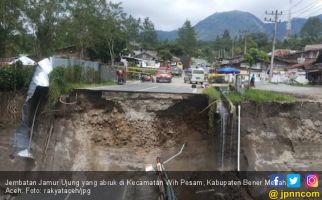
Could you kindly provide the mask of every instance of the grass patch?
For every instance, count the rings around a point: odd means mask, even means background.
[[[250,101],[262,103],[267,102],[276,102],[291,103],[295,101],[294,97],[293,97],[289,95],[282,94],[275,92],[258,90],[254,89],[249,89],[251,90],[246,90],[244,96],[236,92],[231,92],[227,94],[226,95],[228,99],[234,103],[240,103],[246,101]]]
[[[281,102],[290,103],[295,101],[293,96],[282,94],[276,92],[266,91],[252,89],[246,91],[245,94],[246,99],[257,102]]]
[[[236,104],[240,103],[244,101],[244,97],[240,94],[237,92],[229,92],[224,95],[233,103]]]
[[[208,129],[208,133],[210,134],[214,133],[215,129],[216,120],[215,118],[216,108],[217,110],[216,102],[219,98],[220,100],[220,94],[216,89],[212,87],[209,87],[203,90],[203,92],[204,95],[207,95],[208,99],[209,107],[210,105],[208,112],[208,125],[209,125]]]
[[[203,90],[203,94],[207,95],[210,100],[213,101],[214,101],[220,98],[220,94],[219,93],[216,89],[212,87],[209,87]]]

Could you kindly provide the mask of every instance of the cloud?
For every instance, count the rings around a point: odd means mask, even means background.
[[[121,0],[125,12],[134,16],[142,18],[149,17],[155,25],[156,29],[161,30],[173,30],[181,27],[185,20],[190,20],[193,25],[216,12],[220,12],[234,10],[248,11],[262,19],[264,18],[266,9],[269,11],[279,9],[287,13],[289,6],[289,0],[267,0],[263,1],[255,0],[183,0]],[[313,6],[313,9],[319,10],[318,7],[314,8],[315,5],[311,5],[313,0],[302,0],[293,10],[299,10],[308,6]],[[301,16],[302,17],[309,13],[310,9],[300,15],[300,12],[293,14],[297,17]],[[297,4],[300,1],[293,0],[293,6]],[[284,15],[283,21],[287,19],[287,15]],[[111,0],[114,2],[120,2],[116,0]]]

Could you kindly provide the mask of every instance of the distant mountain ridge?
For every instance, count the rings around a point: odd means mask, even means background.
[[[212,14],[203,20],[197,23],[194,27],[197,34],[197,39],[201,41],[210,41],[215,40],[217,36],[221,36],[226,29],[228,30],[231,36],[238,36],[242,30],[246,30],[250,32],[265,32],[268,36],[272,37],[273,28],[273,24],[269,23],[265,23],[257,17],[251,13],[242,11],[235,10],[233,11],[221,12]],[[177,38],[178,30],[172,31],[156,31],[158,36],[159,40],[167,40],[172,41]],[[298,34],[305,23],[308,20],[304,18],[293,18],[292,23],[292,34]],[[280,40],[285,36],[286,30],[286,22],[278,23],[278,28],[277,36]],[[322,14],[318,16],[322,22]]]

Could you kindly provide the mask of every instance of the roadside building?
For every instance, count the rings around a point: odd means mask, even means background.
[[[303,51],[289,51],[289,54],[285,51],[280,51],[275,54],[274,62],[274,66],[273,77],[272,82],[283,83],[295,83],[306,84],[309,82],[309,78],[312,77],[309,73],[309,69],[312,69],[314,64],[319,56],[322,49],[322,44],[315,44],[313,45],[307,45]]]
[[[246,60],[241,61],[240,67],[239,69],[241,70],[241,74],[249,74],[249,70],[252,76],[253,73],[255,76],[255,81],[263,81],[267,75],[267,71],[269,67],[269,63],[264,61],[265,60],[257,59],[256,59],[255,63],[253,63],[250,67],[249,64]]]
[[[147,50],[141,49],[142,50],[138,50],[134,51],[132,56],[135,58],[136,58],[148,61],[156,61],[156,62],[161,60],[161,59],[158,55],[156,51]]]
[[[80,54],[81,54],[80,50],[75,46],[77,45],[69,45],[71,46],[66,46],[62,48],[56,49],[54,55],[54,56],[62,58],[80,58]],[[86,58],[87,58],[87,53],[85,52],[83,56]]]
[[[306,71],[308,79],[309,80],[311,84],[315,84],[322,85],[322,51],[320,51],[320,53],[318,57],[314,63],[313,64],[306,67]]]
[[[306,45],[304,49],[305,51],[309,51],[312,50],[310,51],[318,50],[318,51],[322,49],[322,44],[313,44],[311,45]]]
[[[240,67],[242,60],[243,62],[243,57],[241,56],[236,56],[238,57],[230,58],[221,58],[216,60],[214,64],[217,66],[224,67],[230,66],[231,67],[238,68]]]
[[[157,54],[157,52],[148,50],[140,49],[141,50],[136,50],[131,53],[128,55],[123,55],[121,59],[125,60],[128,62],[129,66],[133,66],[147,68],[158,68],[160,65],[160,58]]]

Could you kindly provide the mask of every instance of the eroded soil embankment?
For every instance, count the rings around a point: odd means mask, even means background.
[[[317,171],[321,170],[322,166],[322,107],[321,103],[299,102],[291,104],[284,104],[272,103],[257,104],[247,103],[242,105],[241,120],[241,138],[242,162],[241,166],[243,170],[265,170],[269,171],[274,170],[300,170]]]
[[[32,146],[36,162],[35,169],[46,170],[144,170],[145,164],[155,164],[158,155],[164,160],[178,152],[184,142],[188,144],[183,153],[177,159],[165,167],[171,170],[214,170],[214,164],[211,160],[213,150],[208,135],[207,113],[198,114],[207,106],[207,99],[203,96],[159,94],[145,94],[86,92],[78,92],[77,104],[73,105],[62,105],[55,113],[55,117],[52,124],[44,111],[37,117]],[[14,129],[7,132],[0,131],[4,135],[11,135]],[[0,165],[0,169],[7,170],[12,168]],[[12,161],[13,166],[15,161]]]
[[[28,167],[29,163],[19,160],[14,161],[10,159],[9,160],[10,150],[9,148],[11,140],[15,132],[16,127],[18,126],[20,121],[21,115],[22,106],[25,98],[25,91],[21,91],[16,93],[0,93],[0,162],[0,170],[17,170],[24,169]]]

